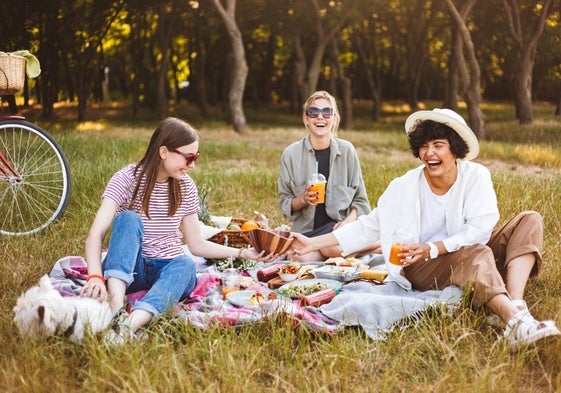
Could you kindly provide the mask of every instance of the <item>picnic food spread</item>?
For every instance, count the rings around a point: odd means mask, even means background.
[[[350,257],[348,258],[338,257],[329,259],[323,262],[312,262],[308,264],[291,261],[280,262],[260,269],[254,272],[260,284],[267,284],[268,288],[264,290],[242,291],[248,294],[233,295],[227,299],[236,306],[258,306],[272,299],[277,299],[277,293],[282,298],[291,299],[300,305],[316,307],[328,303],[337,295],[344,284],[353,281],[367,281],[380,285],[389,273],[384,270],[371,270],[359,259]],[[291,276],[289,280],[285,278]]]

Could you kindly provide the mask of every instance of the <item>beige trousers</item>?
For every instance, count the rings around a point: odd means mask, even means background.
[[[487,303],[490,299],[499,294],[508,294],[505,286],[505,282],[509,263],[516,257],[530,253],[535,255],[531,276],[537,275],[542,265],[543,234],[544,230],[543,219],[539,213],[532,211],[524,211],[494,230],[488,243],[465,246],[454,252],[440,256],[435,259],[416,263],[403,269],[405,276],[412,284],[413,288],[418,290],[441,289],[452,284],[460,287],[465,291],[473,292],[472,306],[475,310]],[[527,280],[526,276],[519,279]]]

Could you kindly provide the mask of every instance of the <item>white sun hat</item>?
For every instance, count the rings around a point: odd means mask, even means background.
[[[476,158],[479,152],[479,146],[478,139],[462,117],[457,113],[450,109],[444,109],[436,108],[430,111],[428,110],[423,110],[412,113],[407,119],[405,123],[405,130],[408,135],[413,130],[417,121],[430,120],[445,124],[451,128],[462,138],[470,150],[462,160],[472,160]]]

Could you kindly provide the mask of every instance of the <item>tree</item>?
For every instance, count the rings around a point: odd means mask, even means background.
[[[236,0],[226,0],[226,9],[219,0],[212,0],[216,8],[223,20],[230,40],[231,46],[232,65],[231,70],[231,81],[228,94],[229,110],[233,127],[236,132],[244,132],[247,128],[247,123],[243,108],[243,98],[248,71],[248,66],[246,60],[242,36],[235,18]]]
[[[341,30],[353,12],[356,4],[354,0],[343,5],[342,2],[330,2],[326,5],[320,5],[319,0],[310,0],[313,10],[307,14],[305,9],[300,8],[301,14],[297,22],[301,27],[295,31],[294,42],[295,66],[296,78],[299,89],[300,101],[302,102],[308,98],[317,88],[322,63],[327,46]],[[311,14],[313,21],[313,27],[312,32],[315,39],[314,45],[311,51],[310,62],[307,61],[306,54],[302,45],[302,37],[305,30],[306,24],[301,24],[302,20],[308,19]],[[302,17],[306,15],[305,19]]]
[[[533,122],[532,103],[532,74],[536,56],[539,39],[543,32],[545,23],[553,0],[544,0],[541,5],[531,1],[529,6],[520,6],[516,0],[501,0],[503,5],[510,34],[515,44],[515,49],[516,73],[514,83],[515,92],[514,97],[516,116],[520,124],[529,124]],[[520,8],[527,13],[527,17],[522,21]],[[531,21],[533,15],[537,15],[537,20]],[[524,30],[530,30],[530,33]]]
[[[484,127],[484,117],[480,107],[481,95],[480,73],[481,75],[479,64],[475,54],[475,50],[466,22],[467,16],[475,4],[477,0],[466,0],[462,5],[459,11],[451,0],[445,0],[446,5],[451,15],[456,27],[459,39],[454,40],[454,44],[451,55],[455,58],[454,62],[457,66],[462,84],[464,98],[467,104],[468,110],[469,123],[476,136],[481,140],[484,136],[485,132]]]

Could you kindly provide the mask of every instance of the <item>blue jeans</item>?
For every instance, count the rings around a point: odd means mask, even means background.
[[[142,240],[144,233],[144,227],[139,215],[131,211],[124,211],[115,217],[106,257],[102,266],[105,278],[113,277],[123,281],[127,286],[126,294],[142,290],[148,290],[145,296],[135,303],[132,310],[141,309],[156,315],[164,312],[192,292],[196,284],[196,271],[193,260],[184,254],[171,259],[146,258],[142,257]]]

